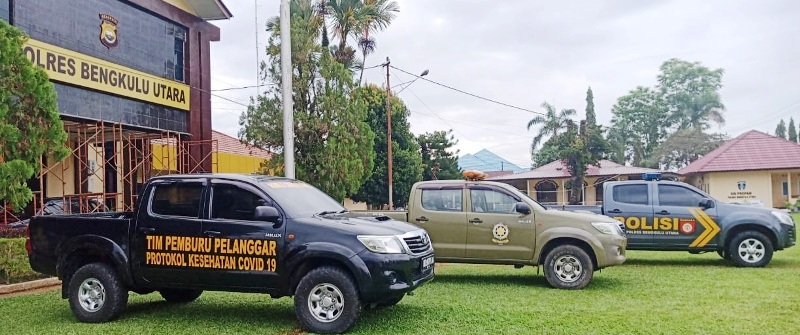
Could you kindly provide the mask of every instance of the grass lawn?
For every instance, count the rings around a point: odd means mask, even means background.
[[[623,266],[608,268],[597,274],[587,288],[580,291],[552,290],[535,268],[526,267],[438,264],[436,279],[393,308],[365,312],[351,333],[356,334],[608,334],[731,334],[738,333],[783,334],[797,333],[800,326],[800,246],[777,252],[769,267],[757,269],[734,268],[713,253],[693,255],[683,252],[658,252],[630,251],[628,260]],[[272,300],[265,295],[206,292],[196,302],[184,305],[173,305],[163,302],[158,294],[141,296],[132,293],[128,309],[119,320],[104,324],[81,324],[74,319],[65,300],[60,299],[60,291],[0,299],[0,329],[6,334],[294,334],[298,332],[291,299],[287,298]]]

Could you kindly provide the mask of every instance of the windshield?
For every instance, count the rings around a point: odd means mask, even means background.
[[[343,212],[347,210],[339,203],[326,194],[314,187],[304,182],[295,180],[277,179],[279,180],[269,180],[261,182],[270,196],[282,207],[289,217],[294,218],[311,217],[315,215],[322,215]]]

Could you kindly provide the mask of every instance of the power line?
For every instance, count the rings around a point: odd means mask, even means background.
[[[534,111],[526,108],[520,107],[502,102],[481,96],[458,89],[423,77],[395,67],[396,66],[388,65],[392,68],[407,74],[440,86],[448,89],[480,99],[511,108],[535,114],[542,115],[546,116],[546,114],[539,112]]]
[[[246,86],[237,87],[233,87],[221,89],[216,89],[210,91],[212,92],[217,92],[235,90],[245,89],[250,88],[254,88],[264,86],[275,86],[278,84],[271,83],[269,84],[262,84]]]

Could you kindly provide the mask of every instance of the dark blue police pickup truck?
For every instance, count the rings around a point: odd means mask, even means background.
[[[692,253],[715,251],[739,267],[764,267],[772,260],[773,252],[796,245],[796,227],[791,216],[783,211],[723,203],[714,199],[704,192],[686,183],[659,180],[659,174],[645,174],[644,180],[606,182],[603,186],[603,206],[548,206],[555,209],[591,211],[612,217],[624,223],[628,240],[627,250],[649,250],[688,251]]]
[[[153,178],[146,185],[134,212],[38,216],[31,220],[27,245],[31,267],[38,272],[58,276],[62,281],[62,298],[68,298],[72,313],[82,322],[104,322],[117,318],[126,306],[129,290],[143,295],[157,290],[168,302],[191,302],[205,290],[267,293],[273,297],[294,296],[295,312],[303,328],[311,332],[334,333],[346,331],[354,325],[363,307],[391,306],[434,276],[433,250],[427,233],[419,227],[385,217],[362,217],[346,211],[341,205],[319,190],[301,181],[277,177],[212,174],[176,175]]]

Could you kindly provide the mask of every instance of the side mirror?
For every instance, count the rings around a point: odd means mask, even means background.
[[[522,202],[517,202],[515,205],[515,210],[517,213],[524,214],[526,215],[531,213],[531,209],[530,208],[526,203]]]
[[[713,200],[708,198],[702,198],[699,203],[699,207],[703,208],[704,209],[713,208],[715,205]]]
[[[261,221],[265,221],[269,222],[278,223],[280,218],[280,214],[276,208],[271,206],[256,206],[254,213],[254,220]]]

